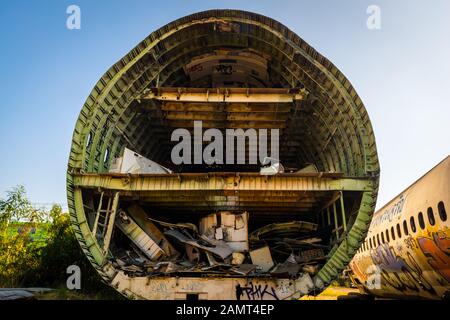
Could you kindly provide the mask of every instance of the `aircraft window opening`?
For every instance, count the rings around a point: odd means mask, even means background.
[[[110,150],[108,147],[105,152],[104,159],[104,165],[106,166],[108,164],[110,155]]]
[[[444,204],[441,200],[438,204],[438,208],[439,214],[441,221],[445,222],[447,220],[447,216]]]
[[[416,233],[414,232],[416,232],[416,227],[414,217],[411,217],[410,220],[410,224],[412,232]]]
[[[387,228],[385,232],[387,241],[389,244],[390,239],[389,234],[389,232]]]
[[[404,233],[407,237],[408,233],[409,235],[407,223],[405,219],[403,222],[403,227]]]
[[[391,228],[391,233],[392,239],[394,242],[395,238],[395,233],[393,225]]]
[[[425,224],[423,216],[423,213],[421,212],[419,212],[418,219],[420,228],[423,230],[425,229]]]
[[[402,237],[400,225],[397,223],[396,227],[397,231],[398,238],[401,238]]]
[[[435,224],[435,220],[433,210],[430,206],[427,210],[427,212],[428,220],[431,226],[434,226]]]
[[[381,239],[383,244],[385,244],[385,241],[384,234],[385,233],[381,232]]]
[[[376,238],[374,235],[372,240],[374,249],[375,249],[377,245],[376,244]]]
[[[379,234],[376,235],[377,239],[377,245],[380,246],[380,239]]]
[[[90,145],[91,147],[92,141],[92,134],[91,131],[88,135],[86,145],[86,149],[89,149]]]
[[[372,249],[372,240],[373,239],[369,238],[370,249]]]

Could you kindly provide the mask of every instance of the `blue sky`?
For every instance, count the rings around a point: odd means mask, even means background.
[[[18,184],[24,184],[32,201],[36,203],[66,203],[65,174],[73,128],[84,101],[101,75],[146,36],[159,27],[182,16],[198,11],[215,8],[231,8],[248,10],[264,14],[282,22],[333,62],[350,80],[365,104],[374,127],[382,170],[378,207],[389,200],[450,153],[450,110],[448,93],[450,89],[450,0],[420,1],[368,1],[360,0],[326,1],[322,0],[296,1],[233,0],[225,1],[202,0],[158,1],[131,0],[125,1],[52,0],[30,1],[18,0],[0,3],[0,42],[1,48],[0,71],[0,197],[4,196],[4,191]],[[66,7],[75,3],[81,8],[82,30],[67,30],[66,25]],[[371,3],[381,7],[381,30],[368,30],[366,9]]]

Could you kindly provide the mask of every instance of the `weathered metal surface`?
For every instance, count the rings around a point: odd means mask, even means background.
[[[306,177],[293,174],[282,174],[271,177],[262,176],[256,173],[240,174],[233,173],[227,174],[220,173],[220,174],[211,173],[207,174],[188,174],[143,175],[107,174],[95,175],[97,174],[74,174],[74,184],[76,187],[91,188],[100,188],[121,191],[121,195],[125,195],[127,191],[133,192],[144,191],[178,191],[187,190],[191,191],[222,190],[245,191],[371,191],[374,182],[372,178],[343,178],[339,179],[314,177]]]
[[[367,237],[350,263],[357,284],[367,292],[376,296],[402,298],[408,297],[432,299],[441,299],[450,297],[450,155],[439,164],[375,213],[369,229]]]
[[[216,255],[223,259],[227,258],[232,254],[233,250],[222,241],[218,241],[208,240],[207,241],[214,245],[210,246],[207,246],[200,243],[194,239],[188,237],[177,230],[172,230],[165,231],[165,235],[175,239],[185,244],[207,251]]]
[[[210,238],[218,240],[224,240],[231,249],[236,252],[244,252],[249,250],[248,242],[248,220],[249,216],[248,212],[239,214],[223,211],[205,217],[200,220],[200,233]],[[220,224],[216,223],[220,220]]]
[[[312,163],[322,172],[342,172],[349,179],[373,177],[370,183],[356,186],[362,193],[361,203],[354,221],[314,280],[319,287],[335,278],[351,258],[365,234],[375,206],[378,183],[379,168],[375,140],[369,118],[361,101],[349,82],[332,63],[322,56],[286,27],[274,20],[254,13],[231,10],[210,10],[179,19],[154,32],[104,74],[87,99],[75,126],[68,166],[67,183],[68,201],[72,224],[78,240],[88,258],[106,282],[111,283],[115,273],[113,267],[103,268],[105,256],[93,237],[86,219],[81,188],[76,186],[81,172],[96,173],[107,172],[114,158],[120,155],[125,146],[164,165],[169,161],[171,144],[160,141],[170,141],[170,127],[192,125],[192,120],[203,116],[208,107],[189,103],[149,101],[139,104],[136,100],[147,88],[162,87],[185,87],[190,84],[182,70],[198,57],[226,47],[249,50],[263,57],[271,64],[268,76],[272,85],[286,88],[303,87],[309,94],[306,99],[279,106],[255,103],[251,105],[233,103],[211,111],[213,115],[203,127],[234,128],[281,128],[280,151],[284,158],[282,164],[291,167],[300,167]],[[122,178],[111,178],[117,189],[132,193],[122,186]],[[286,187],[281,193],[275,189],[271,191],[282,196],[300,192]],[[307,201],[318,202],[313,194],[303,205],[303,210],[312,210],[315,206],[308,207]],[[337,178],[331,190],[342,191],[343,186]],[[296,209],[286,205],[286,211],[279,210],[280,215]],[[224,118],[221,114],[233,109],[233,114]],[[329,202],[331,198],[325,195],[320,201]],[[125,287],[122,292],[127,295],[133,294]],[[230,187],[227,192],[238,191]],[[275,205],[267,210],[277,210]],[[180,115],[178,111],[191,113]],[[263,114],[265,110],[272,115]],[[173,112],[165,118],[168,111]],[[235,207],[231,203],[228,209]]]
[[[164,250],[160,247],[159,243],[155,242],[152,238],[129,217],[128,217],[124,211],[121,211],[117,220],[116,219],[116,224],[122,232],[130,238],[142,251],[146,256],[152,260],[159,260],[159,258],[165,254]]]
[[[122,197],[136,197],[147,202],[154,208],[167,210],[174,209],[180,212],[191,210],[195,210],[199,213],[208,212],[212,210],[247,210],[256,213],[266,214],[272,211],[278,211],[305,212],[312,209],[318,210],[325,206],[334,196],[334,192],[341,191],[370,191],[374,183],[373,178],[327,178],[325,173],[321,179],[318,174],[312,174],[308,176],[293,174],[284,174],[268,177],[262,176],[256,173],[231,173],[227,174],[223,173],[197,174],[188,173],[184,174],[149,175],[91,174],[74,174],[74,187],[96,190],[120,191]]]
[[[274,263],[271,256],[270,249],[267,245],[263,247],[250,251],[250,256],[253,264],[261,267],[261,269],[265,272],[269,271],[274,265]]]
[[[148,217],[142,208],[136,205],[131,205],[133,206],[128,207],[126,212],[129,214],[139,227],[155,241],[162,249],[167,256],[173,256],[178,254],[175,248],[169,243],[160,230],[156,227],[152,221],[148,219]]]
[[[41,288],[0,288],[0,301],[3,300],[3,301],[12,300],[29,300],[34,299],[36,294],[39,294],[52,291],[55,289]]]
[[[176,102],[195,102],[199,103],[203,102],[214,103],[262,103],[266,104],[281,103],[292,103],[297,100],[303,100],[307,94],[305,90],[297,89],[269,88],[202,88],[161,87],[157,88],[151,88],[144,94],[137,98],[137,100],[143,100],[147,99],[154,100]]]
[[[306,275],[296,280],[284,279],[231,278],[217,278],[213,277],[207,278],[186,277],[182,278],[166,277],[159,277],[150,280],[146,277],[129,278],[121,270],[112,281],[112,285],[116,287],[119,291],[123,292],[136,299],[167,300],[186,299],[188,295],[197,295],[200,300],[275,300],[298,299],[301,295],[309,292],[313,287],[313,283],[310,277]]]
[[[276,235],[280,237],[286,234],[303,232],[305,233],[317,230],[317,225],[309,222],[297,221],[282,223],[276,223],[265,226],[254,231],[250,235],[250,239],[256,241],[263,239],[265,237]]]

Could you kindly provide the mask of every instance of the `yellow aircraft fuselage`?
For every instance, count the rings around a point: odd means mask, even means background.
[[[374,214],[366,239],[350,263],[352,271],[352,280],[360,289],[370,294],[383,297],[441,299],[449,296],[450,290],[450,216],[450,155],[412,185]]]

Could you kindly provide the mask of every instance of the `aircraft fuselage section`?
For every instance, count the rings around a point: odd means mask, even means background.
[[[450,201],[450,157],[447,158],[379,211],[375,213],[366,239],[361,248],[350,263],[353,274],[353,281],[363,290],[373,295],[387,297],[411,297],[433,299],[438,299],[448,296],[450,288],[450,235],[448,213]]]

